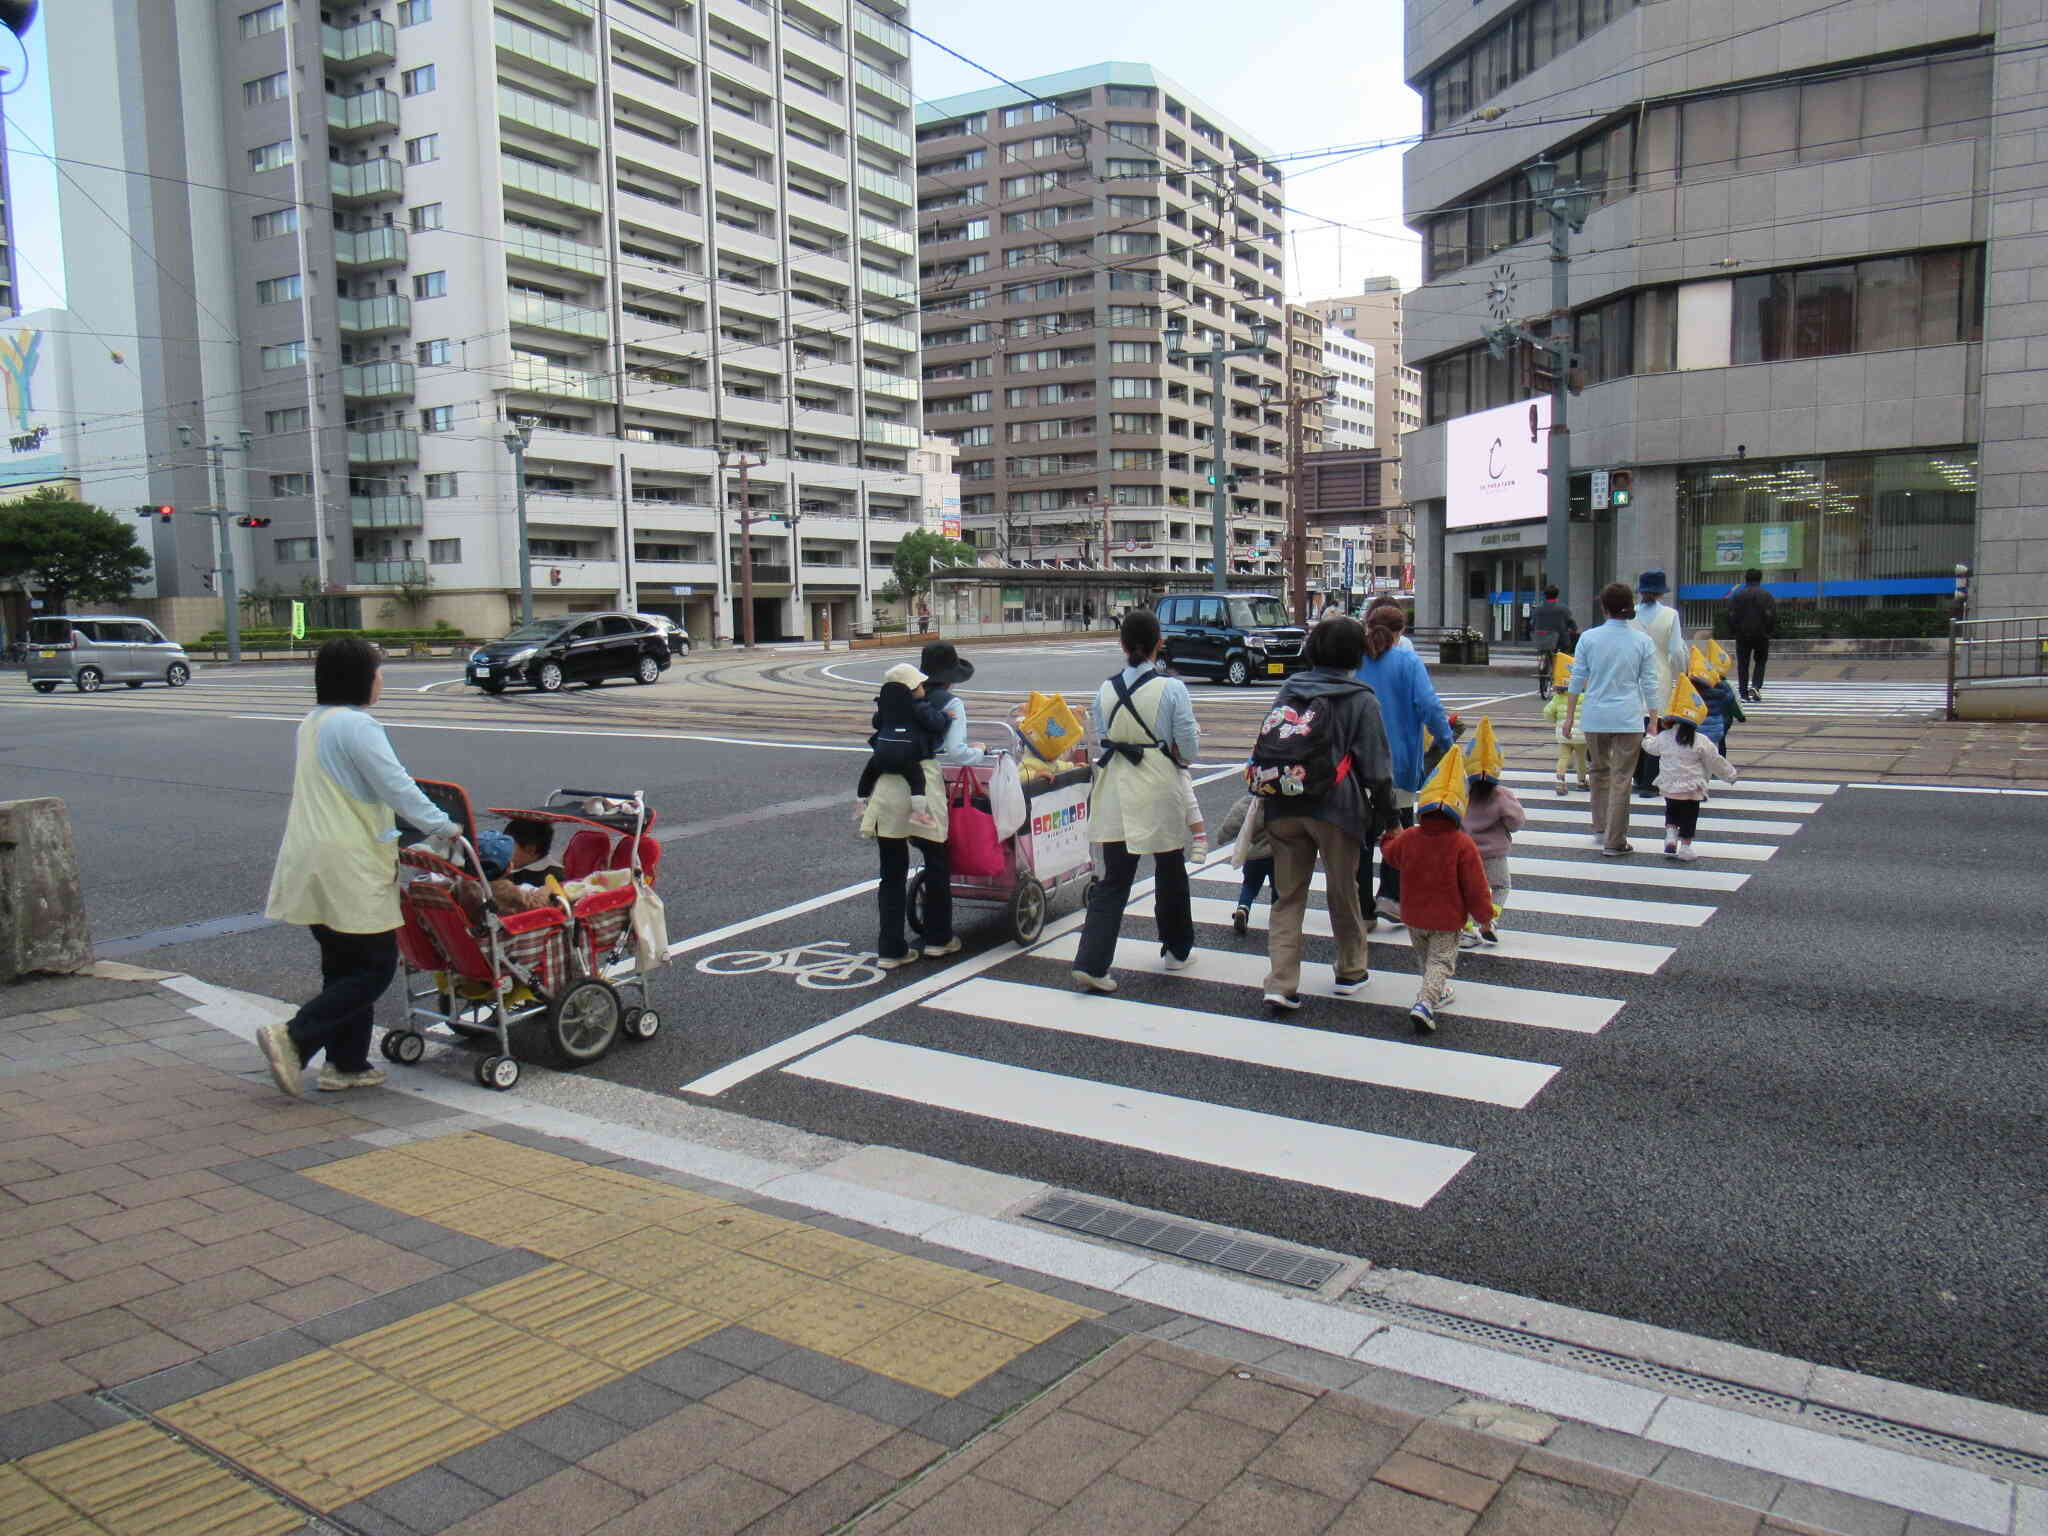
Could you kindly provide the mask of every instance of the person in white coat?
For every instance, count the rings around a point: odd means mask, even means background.
[[[1666,600],[1670,588],[1663,569],[1650,569],[1640,573],[1637,585],[1639,600],[1632,625],[1650,639],[1654,672],[1655,697],[1660,701],[1670,698],[1675,677],[1685,675],[1690,650],[1676,608]],[[1655,796],[1656,759],[1647,753],[1638,757],[1633,777],[1633,788],[1639,796]]]
[[[1089,802],[1089,837],[1101,850],[1104,873],[1093,885],[1072,976],[1086,989],[1107,993],[1118,989],[1108,974],[1140,857],[1153,855],[1155,875],[1154,910],[1167,969],[1179,969],[1188,964],[1195,940],[1185,856],[1191,836],[1181,769],[1199,754],[1199,735],[1186,685],[1155,668],[1163,637],[1154,612],[1135,608],[1124,618],[1120,637],[1129,665],[1101,686],[1094,704],[1103,748]]]
[[[425,795],[397,759],[381,724],[368,712],[381,695],[381,654],[375,645],[356,636],[326,641],[315,661],[316,707],[298,727],[293,795],[265,909],[270,919],[309,927],[320,949],[323,987],[289,1022],[263,1026],[257,1041],[282,1092],[299,1095],[304,1067],[316,1053],[326,1053],[317,1086],[326,1091],[378,1086],[385,1078],[367,1060],[375,1005],[395,976],[398,962],[396,931],[402,922],[396,882],[397,840],[394,812],[429,836],[450,837],[462,829]]]

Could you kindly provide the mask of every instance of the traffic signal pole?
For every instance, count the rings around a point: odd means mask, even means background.
[[[1178,316],[1168,323],[1165,337],[1167,361],[1212,372],[1212,405],[1212,591],[1225,594],[1229,587],[1227,511],[1231,477],[1227,465],[1226,415],[1227,359],[1243,356],[1262,356],[1268,351],[1269,329],[1263,322],[1252,326],[1252,345],[1231,349],[1220,332],[1210,350],[1198,352],[1184,349],[1186,334]]]
[[[1572,358],[1572,322],[1569,284],[1571,223],[1560,199],[1550,202],[1551,235],[1550,256],[1552,310],[1549,341],[1553,355],[1550,428],[1547,459],[1546,572],[1548,582],[1559,589],[1559,601],[1567,605],[1571,602],[1569,575],[1571,444],[1568,422],[1569,381]]]
[[[242,657],[236,567],[225,480],[224,454],[237,451],[247,453],[252,435],[244,430],[239,448],[224,444],[216,434],[206,448],[210,467],[213,499],[211,506],[198,514],[213,519],[217,531],[219,568],[224,606],[224,632],[229,663],[238,663]],[[180,434],[189,447],[192,436],[190,427],[179,427]]]

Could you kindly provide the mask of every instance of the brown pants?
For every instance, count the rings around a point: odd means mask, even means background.
[[[1421,976],[1417,1000],[1434,1009],[1442,1005],[1444,993],[1454,974],[1458,956],[1457,931],[1440,931],[1416,929],[1411,927],[1408,934],[1417,953]]]
[[[1325,869],[1326,903],[1336,943],[1336,975],[1341,978],[1363,977],[1368,971],[1367,938],[1360,909],[1357,876],[1360,848],[1356,840],[1332,825],[1303,815],[1270,818],[1265,826],[1272,849],[1274,894],[1269,923],[1269,970],[1264,990],[1288,997],[1299,992],[1303,920],[1318,854]]]
[[[1586,732],[1591,762],[1590,789],[1592,832],[1604,848],[1618,850],[1627,846],[1626,836],[1631,806],[1632,780],[1643,737],[1638,732]]]

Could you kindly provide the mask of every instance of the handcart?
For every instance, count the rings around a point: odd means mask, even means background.
[[[621,1034],[638,1041],[652,1038],[662,1021],[651,1007],[634,949],[633,910],[643,887],[651,887],[661,855],[651,832],[657,818],[639,791],[555,790],[539,808],[489,808],[491,817],[545,821],[577,828],[560,855],[566,883],[585,886],[570,898],[523,910],[501,910],[493,899],[475,845],[475,819],[461,786],[421,780],[421,788],[463,828],[447,859],[416,845],[402,849],[400,956],[405,973],[405,1026],[385,1033],[380,1047],[388,1060],[410,1065],[424,1058],[427,1031],[438,1026],[458,1038],[486,1041],[491,1049],[475,1065],[478,1083],[501,1092],[517,1085],[521,1054],[561,1068],[578,1068],[602,1057]]]
[[[1014,939],[1025,946],[1038,940],[1055,895],[1092,877],[1088,816],[1092,769],[1083,763],[1069,766],[1048,777],[1025,781],[1026,818],[1013,835],[1002,842],[1003,870],[986,878],[954,872],[949,881],[953,902],[1003,907]],[[989,747],[983,763],[943,767],[949,798],[965,780],[971,795],[986,796],[999,760],[1008,755],[1021,763],[1025,749],[1021,736],[1012,724],[994,722],[1008,739],[1004,745]],[[925,869],[917,871],[907,889],[907,920],[915,933],[925,934]]]

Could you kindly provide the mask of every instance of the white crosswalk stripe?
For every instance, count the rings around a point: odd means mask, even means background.
[[[1759,780],[1751,779],[1732,785],[1717,783],[1711,787],[1710,798],[1717,801],[1726,798],[1746,801],[1783,796],[1833,796],[1841,787],[1839,783],[1821,781]],[[1503,772],[1502,778],[1512,784],[1554,784],[1554,773],[1513,769]],[[1792,808],[1781,801],[1767,805],[1759,805],[1758,809],[1781,813]],[[1819,810],[1819,805],[1809,805],[1806,810]]]
[[[1528,790],[1533,823],[1517,836],[1508,862],[1515,879],[1496,945],[1460,952],[1454,999],[1439,1011],[1446,1033],[1414,1041],[1402,1016],[1415,996],[1417,964],[1406,928],[1382,922],[1369,936],[1373,974],[1353,995],[1339,999],[1327,946],[1311,952],[1301,970],[1302,1015],[1258,1016],[1269,963],[1265,943],[1230,932],[1239,871],[1220,855],[1191,872],[1197,939],[1186,966],[1168,971],[1156,938],[1120,936],[1111,962],[1130,990],[1107,996],[1075,990],[1067,976],[1079,953],[1078,922],[1065,918],[1021,958],[975,960],[951,983],[938,976],[903,1004],[927,1020],[973,1021],[973,1055],[862,1034],[896,1013],[884,998],[811,1030],[819,1048],[779,1063],[786,1074],[965,1116],[1421,1209],[1478,1155],[1439,1141],[1326,1122],[1323,1117],[1376,1121],[1378,1108],[1342,1114],[1340,1104],[1385,1105],[1387,1092],[1488,1113],[1542,1112],[1545,1089],[1627,1009],[1630,976],[1653,976],[1673,958],[1685,932],[1706,925],[1721,899],[1774,872],[1774,857],[1838,789],[1834,784],[1779,779],[1714,790],[1714,815],[1701,817],[1703,858],[1749,863],[1747,872],[1670,863],[1649,843],[1630,861],[1592,858],[1583,799]],[[1183,1089],[1189,1058],[1222,1064],[1191,1097],[1141,1085],[1155,1071]],[[1209,1101],[1216,1096],[1277,1094],[1287,1106],[1328,1104],[1301,1117]],[[1328,945],[1330,913],[1313,902],[1304,915],[1304,937]],[[1056,1073],[1004,1059],[1121,1063]],[[1270,894],[1247,912],[1248,930],[1270,931]],[[1653,834],[1663,821],[1647,806],[1630,824]],[[1277,1087],[1292,1076],[1310,1085],[1309,1097]],[[1149,916],[1149,895],[1133,902],[1133,919]],[[1486,1049],[1458,1040],[1461,1020]],[[1448,1138],[1485,1137],[1490,1121]],[[1550,775],[1524,772],[1507,777],[1541,784]],[[1313,1084],[1346,1085],[1336,1098]]]
[[[1904,718],[1925,718],[1945,713],[1947,699],[1945,683],[1804,680],[1768,685],[1761,700],[1741,706],[1753,723],[1784,717],[1849,716]]]

